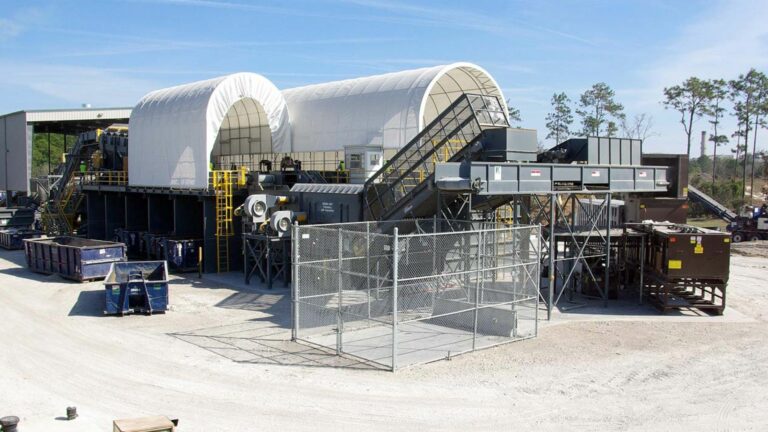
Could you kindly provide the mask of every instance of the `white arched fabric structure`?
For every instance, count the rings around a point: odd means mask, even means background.
[[[283,91],[291,115],[293,152],[343,150],[346,146],[375,145],[387,148],[399,148],[405,145],[451,103],[463,93],[473,93],[497,96],[506,112],[506,104],[501,90],[491,75],[479,66],[467,62],[445,65],[288,89]]]
[[[209,165],[212,151],[217,147],[217,155],[224,148],[217,138],[221,129],[232,128],[235,124],[246,129],[267,126],[271,134],[271,152],[289,152],[291,147],[290,127],[286,103],[280,91],[267,79],[260,75],[252,73],[238,73],[230,75],[154,91],[144,96],[132,111],[130,123],[129,184],[137,186],[204,188],[208,186]],[[227,153],[248,151],[245,146],[227,146]],[[252,115],[242,113],[252,107]]]

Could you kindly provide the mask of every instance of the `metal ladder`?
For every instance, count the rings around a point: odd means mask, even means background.
[[[471,157],[472,148],[480,139],[484,130],[495,128],[509,127],[507,116],[499,99],[495,96],[471,94],[462,94],[378,171],[367,180],[364,186],[364,215],[367,220],[381,221],[404,215],[409,212],[402,210],[414,201],[418,193],[431,193],[426,186],[432,180],[435,164],[452,161],[458,161]]]
[[[217,272],[228,272],[230,263],[229,254],[229,240],[234,235],[233,214],[233,182],[237,177],[238,171],[220,170],[213,170],[212,174],[213,188],[215,195],[216,227],[216,252]]]

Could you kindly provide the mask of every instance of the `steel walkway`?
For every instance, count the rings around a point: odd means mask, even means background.
[[[472,94],[463,94],[405,146],[377,172],[366,181],[363,193],[364,219],[375,221],[395,220],[412,217],[433,216],[437,210],[434,190],[430,187],[437,163],[472,160],[481,149],[477,144],[481,139],[483,131],[488,129],[509,127],[507,117],[497,97]]]

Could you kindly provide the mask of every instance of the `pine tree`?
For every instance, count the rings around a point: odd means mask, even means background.
[[[687,154],[690,159],[691,152],[692,126],[696,119],[707,113],[708,103],[711,97],[711,87],[708,82],[692,76],[681,84],[664,89],[665,100],[663,102],[665,108],[677,110],[681,116],[680,122],[683,126],[687,139]]]
[[[615,134],[617,130],[616,122],[608,119],[620,120],[624,118],[623,107],[624,106],[614,101],[615,93],[606,83],[601,82],[595,84],[581,95],[579,101],[579,106],[575,112],[581,117],[584,135],[589,135],[598,136],[605,131],[610,135]],[[603,129],[604,124],[607,127]]]
[[[555,139],[555,145],[559,144],[564,140],[568,138],[571,133],[569,128],[573,122],[573,118],[569,104],[571,101],[565,93],[555,93],[552,97],[551,102],[553,109],[546,117],[546,126],[549,132],[545,139]]]

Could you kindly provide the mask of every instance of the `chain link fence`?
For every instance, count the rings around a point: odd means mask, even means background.
[[[451,357],[466,352],[536,336],[540,262],[540,226],[510,226],[494,223],[449,222],[429,219],[403,221],[382,225],[375,223],[355,223],[293,227],[293,337],[298,340],[333,350],[339,355],[351,356],[389,370]]]

